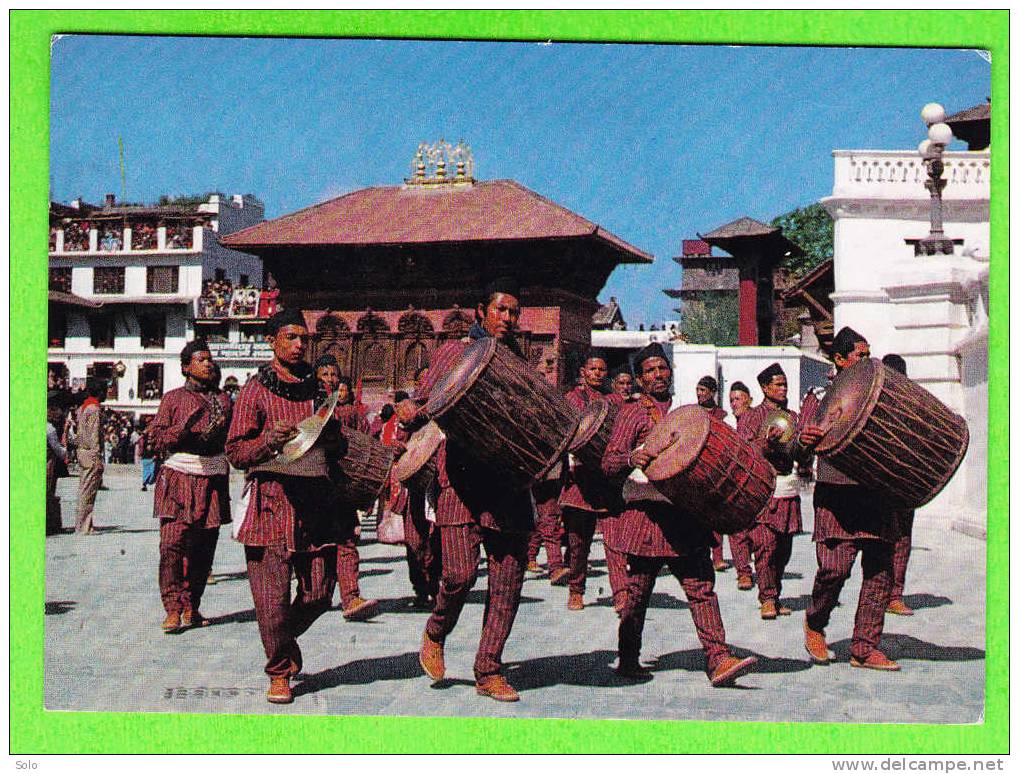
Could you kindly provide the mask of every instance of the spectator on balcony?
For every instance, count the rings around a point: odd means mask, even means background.
[[[100,250],[105,251],[118,251],[122,249],[123,242],[122,239],[122,232],[120,233],[111,228],[104,227],[101,234],[99,242]]]
[[[138,250],[156,249],[158,245],[158,238],[157,227],[151,223],[138,222],[132,225],[132,248]]]
[[[266,276],[265,286],[259,295],[257,318],[268,318],[280,310],[279,299],[280,291],[274,276],[268,272]]]

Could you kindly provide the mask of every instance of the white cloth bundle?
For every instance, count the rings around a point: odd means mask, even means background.
[[[800,496],[800,488],[799,477],[795,471],[786,475],[776,475],[776,487],[773,496],[776,498],[792,498]]]
[[[163,463],[166,467],[185,474],[203,476],[229,475],[229,465],[225,454],[205,456],[184,452],[175,452]]]

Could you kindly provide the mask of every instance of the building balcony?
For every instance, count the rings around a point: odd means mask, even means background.
[[[99,255],[138,256],[172,253],[201,253],[206,243],[205,226],[160,226],[149,229],[110,227],[82,229],[68,226],[64,228],[51,227],[49,242],[50,256],[70,257]]]
[[[834,150],[835,170],[832,199],[866,199],[929,200],[930,194],[924,186],[928,176],[923,160],[917,151],[849,150]],[[946,152],[943,157],[945,170],[943,176],[947,183],[943,195],[945,200],[990,200],[990,151],[972,152]]]

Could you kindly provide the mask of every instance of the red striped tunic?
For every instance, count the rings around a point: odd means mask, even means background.
[[[476,522],[482,527],[496,531],[517,532],[530,532],[534,527],[530,493],[526,490],[511,490],[503,486],[499,476],[486,467],[479,465],[470,451],[447,439],[437,449],[437,478],[440,489],[436,507],[436,524],[440,526],[462,525]],[[428,400],[436,382],[458,362],[467,346],[465,340],[445,343],[436,353],[430,365],[427,377],[418,400]]]
[[[649,557],[678,557],[698,548],[712,545],[715,541],[710,530],[701,523],[669,503],[639,501],[626,503],[618,518],[604,520],[604,540],[610,548],[631,555]],[[617,417],[602,463],[603,472],[616,481],[621,489],[623,479],[631,473],[633,468],[629,461],[630,454],[643,443],[654,424],[649,409],[643,401],[625,404]],[[670,411],[670,401],[653,401],[663,417]]]
[[[186,388],[177,388],[167,392],[163,397],[156,415],[146,431],[157,454],[168,455],[177,452],[185,452],[205,456],[223,454],[232,408],[229,396],[222,392],[198,393]],[[188,474],[164,466],[159,469],[155,485],[153,514],[155,518],[180,520],[190,524],[200,524],[206,528],[215,528],[231,521],[229,498],[228,475],[204,476]],[[205,440],[201,434],[209,428],[213,413],[212,401],[218,404],[228,423]]]
[[[301,477],[255,471],[252,475],[250,496],[245,519],[237,538],[246,546],[284,546],[291,551],[312,551],[323,546],[335,544],[340,537],[343,524],[336,516],[340,511],[335,489],[327,477]],[[244,470],[269,460],[274,456],[267,444],[268,431],[277,421],[293,425],[313,414],[314,400],[294,401],[272,393],[255,377],[242,388],[237,400],[226,444],[227,456],[234,467]]]
[[[572,470],[564,472],[564,488],[558,502],[561,506],[574,508],[595,513],[606,513],[617,510],[622,506],[619,497],[619,487],[607,479],[600,469],[592,469],[577,461]],[[614,394],[603,394],[583,383],[567,393],[564,399],[581,414],[594,402],[604,400],[616,402],[622,405],[622,396]]]

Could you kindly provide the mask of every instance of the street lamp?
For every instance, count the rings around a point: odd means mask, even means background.
[[[944,237],[942,209],[942,191],[947,183],[942,177],[944,166],[942,158],[946,146],[951,142],[953,135],[950,126],[944,122],[946,115],[943,107],[936,103],[929,103],[921,110],[921,117],[928,127],[928,139],[920,143],[918,150],[924,161],[928,174],[928,178],[924,185],[931,193],[930,235],[914,244],[915,255],[950,255],[954,253],[954,241]]]

